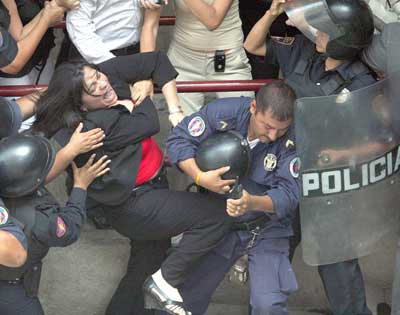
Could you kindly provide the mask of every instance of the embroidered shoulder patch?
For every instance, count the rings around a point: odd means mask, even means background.
[[[299,176],[300,163],[300,159],[297,157],[293,159],[292,159],[289,165],[289,168],[290,172],[293,177],[294,178],[298,178]]]
[[[0,226],[6,224],[8,221],[9,215],[7,209],[4,209],[6,208],[0,206]]]
[[[289,37],[287,36],[283,37],[275,36],[271,36],[271,39],[275,42],[279,44],[285,45],[289,46],[292,45],[295,39],[295,37]]]
[[[194,116],[196,117],[192,118],[188,124],[188,130],[191,136],[194,137],[198,137],[204,133],[205,129],[205,123],[201,116]]]
[[[57,220],[57,224],[56,235],[58,238],[62,238],[66,233],[66,225],[62,218],[60,217],[58,217]]]

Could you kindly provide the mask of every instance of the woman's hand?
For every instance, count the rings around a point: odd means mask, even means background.
[[[69,152],[71,152],[74,156],[94,150],[102,146],[103,144],[102,140],[106,137],[102,129],[98,128],[85,132],[81,132],[83,128],[83,123],[79,123],[78,127],[75,130],[71,137],[69,142],[66,146]]]
[[[81,188],[86,190],[88,186],[92,183],[94,179],[107,173],[111,169],[107,165],[112,161],[107,159],[107,155],[105,155],[101,158],[95,163],[94,163],[95,154],[92,154],[85,165],[80,168],[79,169],[73,161],[72,166],[74,178],[74,187]]]
[[[137,82],[131,86],[130,87],[132,100],[135,106],[139,105],[147,96],[151,96],[149,97],[152,98],[154,93],[154,86],[152,80],[143,80]]]
[[[185,117],[183,113],[184,112],[176,112],[174,113],[169,115],[169,120],[172,126],[174,127]]]

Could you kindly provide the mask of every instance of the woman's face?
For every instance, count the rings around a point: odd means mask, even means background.
[[[82,96],[82,110],[87,111],[106,108],[110,107],[116,104],[118,98],[114,90],[110,84],[106,75],[93,68],[87,66],[83,68],[84,78],[84,90]]]

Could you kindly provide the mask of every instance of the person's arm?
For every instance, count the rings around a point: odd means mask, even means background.
[[[262,56],[266,56],[267,52],[267,47],[266,40],[271,26],[278,16],[283,13],[283,5],[286,0],[273,0],[269,10],[267,10],[263,17],[254,25],[244,42],[244,48],[252,54]]]
[[[177,163],[180,169],[188,175],[194,180],[196,184],[216,193],[227,193],[230,189],[230,185],[234,185],[235,181],[234,179],[230,180],[223,180],[221,177],[223,174],[229,171],[229,166],[220,168],[212,171],[202,172],[198,166],[194,158],[188,158],[190,159],[183,160]]]
[[[165,53],[160,51],[155,52],[150,52],[130,55],[120,56],[104,62],[98,65],[100,71],[106,74],[110,77],[115,77],[130,84],[142,80],[152,79],[157,86],[161,88],[167,83],[172,80],[175,79],[178,74]]]
[[[17,99],[16,102],[18,105],[20,109],[22,116],[22,120],[25,120],[35,115],[36,111],[36,104],[40,96],[40,91],[29,94]]]
[[[275,213],[274,205],[273,201],[271,197],[267,195],[263,196],[252,195],[243,189],[242,193],[242,197],[239,199],[227,199],[227,213],[233,217],[237,217],[243,215],[248,211],[255,210],[267,213]]]
[[[257,196],[249,194],[247,191],[243,190],[242,198],[236,200],[232,199],[227,199],[227,212],[232,216],[239,216],[244,214],[249,211],[258,211],[268,213],[275,213],[283,224],[290,224],[293,213],[298,205],[300,194],[300,187],[298,177],[298,172],[295,148],[285,148],[284,145],[281,149],[281,153],[278,159],[277,167],[274,171],[275,173],[272,182],[268,183],[270,187],[263,196]]]
[[[23,36],[22,37],[24,27],[20,18],[15,1],[16,0],[2,0],[2,2],[7,9],[10,17],[10,23],[9,28],[8,30],[11,35],[16,41],[20,40]],[[36,20],[40,17],[40,13],[31,21]]]
[[[51,169],[46,178],[46,183],[50,182],[60,175],[73,161],[78,155],[97,149],[103,145],[102,141],[105,137],[104,133],[100,128],[96,128],[86,132],[82,132],[83,126],[81,122],[72,135],[69,139],[68,143],[61,149],[57,152],[56,156],[55,161]]]
[[[0,229],[0,265],[10,267],[14,267],[14,268],[22,266],[25,262],[27,258],[27,253],[26,249],[17,238],[14,234],[6,230]],[[20,233],[24,236],[24,235],[21,229]]]
[[[144,17],[143,24],[141,32],[140,41],[140,52],[147,52],[154,51],[156,47],[156,40],[158,32],[160,15],[161,13],[161,8],[153,10],[145,9],[144,12]]]
[[[166,142],[169,160],[174,164],[176,164],[199,185],[218,193],[229,190],[228,186],[234,183],[234,180],[226,181],[221,179],[221,175],[229,170],[223,167],[216,170],[205,172],[201,171],[195,161],[197,149],[201,142],[219,130],[221,120],[225,121],[227,117],[231,117],[229,124],[227,124],[225,132],[236,127],[236,118],[239,114],[238,111],[242,106],[246,106],[250,103],[250,98],[233,98],[229,99],[218,99],[210,103],[204,107],[198,112],[184,118],[171,132]]]
[[[49,3],[45,3],[45,7],[39,14],[40,16],[37,22],[34,26],[29,33],[19,40],[17,40],[18,53],[14,59],[11,63],[1,68],[0,69],[2,71],[9,74],[16,74],[22,69],[32,56],[36,49],[40,41],[49,27],[62,20],[64,15],[65,9],[58,6],[54,0]]]
[[[38,240],[51,247],[64,247],[69,245],[76,241],[79,237],[81,228],[86,219],[86,191],[88,187],[94,179],[103,175],[109,171],[107,157],[105,156],[101,158],[94,164],[95,155],[92,155],[86,163],[79,169],[73,162],[72,166],[74,177],[74,186],[65,207],[60,208],[56,205],[38,213],[36,218],[37,222],[42,221],[41,230],[35,230],[35,235]]]
[[[96,28],[92,18],[96,12],[96,1],[90,0],[86,0],[81,3],[79,9],[73,10],[67,13],[66,22],[66,27],[71,40],[84,59],[90,63],[98,64],[108,60],[114,58],[115,56],[103,41],[101,37],[96,32]]]
[[[208,30],[212,31],[219,27],[226,15],[232,3],[232,0],[214,0],[210,5],[201,0],[184,0],[187,6],[190,10],[199,20],[202,23],[206,26]]]

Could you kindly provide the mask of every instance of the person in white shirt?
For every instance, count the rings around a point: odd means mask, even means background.
[[[98,64],[108,60],[118,55],[123,55],[142,52],[154,51],[158,28],[161,6],[149,2],[145,0],[82,0],[80,6],[80,8],[72,11],[67,14],[66,25],[69,36],[79,53],[88,63]]]

